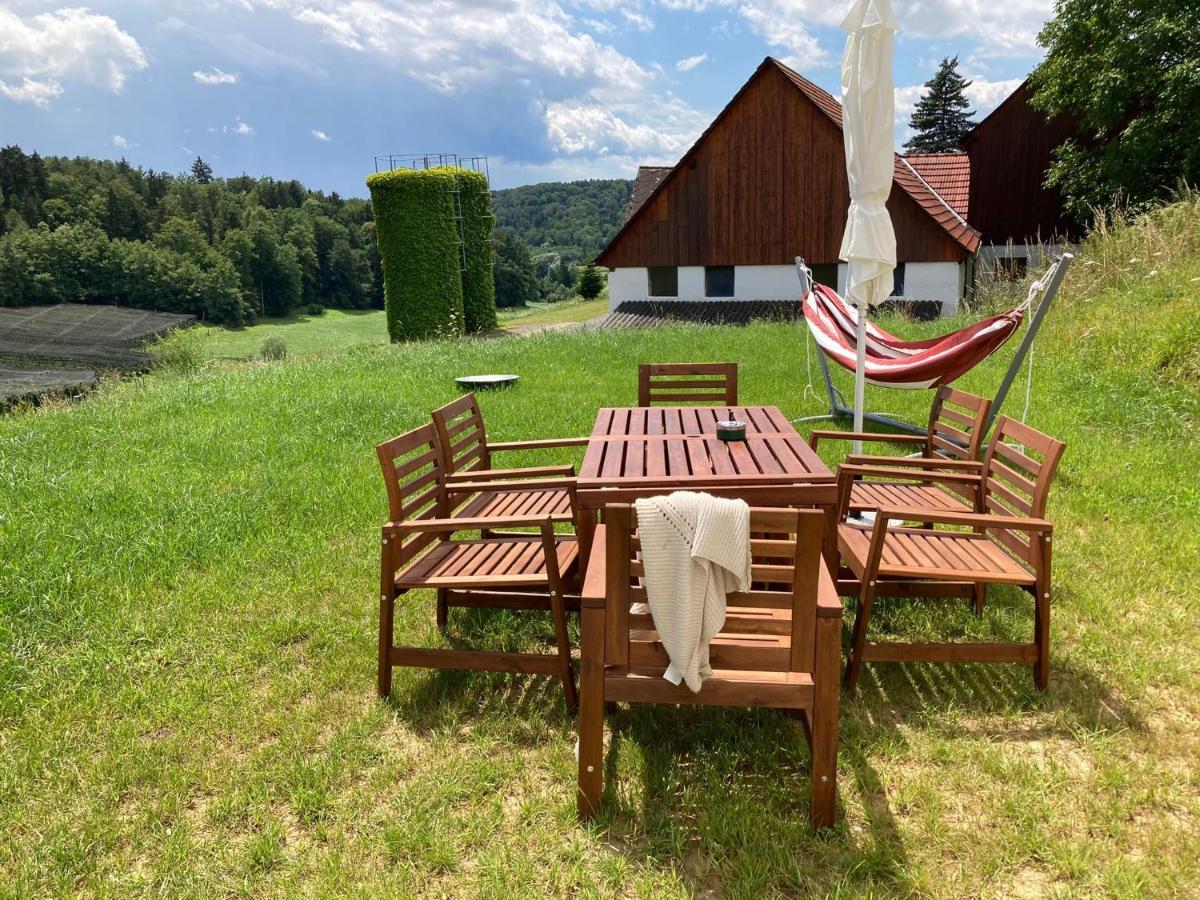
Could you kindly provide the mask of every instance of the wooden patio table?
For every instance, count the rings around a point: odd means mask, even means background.
[[[577,501],[581,515],[580,535],[582,558],[587,559],[598,513],[607,503],[629,503],[636,499],[683,489],[742,499],[756,507],[819,507],[826,512],[823,552],[832,572],[837,570],[836,478],[776,406],[713,406],[709,407],[668,407],[600,408],[577,480]],[[725,442],[716,438],[716,421],[734,419],[747,423],[746,440]]]

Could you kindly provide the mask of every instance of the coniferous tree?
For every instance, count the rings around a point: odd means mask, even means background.
[[[933,78],[925,83],[925,91],[916,106],[910,121],[914,134],[904,146],[907,153],[938,153],[960,151],[963,140],[976,124],[965,91],[972,83],[964,79],[957,70],[958,59],[944,58]]]
[[[210,165],[198,156],[191,166],[191,173],[196,182],[203,185],[211,183],[213,176],[213,171]]]
[[[589,265],[581,271],[578,282],[578,292],[585,300],[592,300],[599,296],[603,290],[605,283],[604,275],[598,267]]]

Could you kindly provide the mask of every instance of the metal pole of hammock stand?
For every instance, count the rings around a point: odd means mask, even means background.
[[[1042,298],[1030,321],[1006,374],[992,402],[989,417],[984,428],[984,435],[988,434],[1013,384],[1039,330],[1042,322],[1051,305],[1064,278],[1074,254],[1068,251],[1064,253],[1056,264]]]

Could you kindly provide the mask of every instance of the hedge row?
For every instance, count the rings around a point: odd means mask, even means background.
[[[497,324],[492,242],[493,218],[490,207],[490,192],[487,179],[484,173],[460,169],[458,174],[465,249],[465,269],[462,274],[465,330],[470,334],[494,329]]]
[[[491,241],[492,221],[487,180],[484,174],[449,166],[425,170],[397,169],[372,175],[366,180],[371,193],[382,265],[389,335],[393,341],[451,335],[491,329],[496,323]],[[462,213],[461,246],[457,214]],[[463,250],[467,264],[463,271]]]

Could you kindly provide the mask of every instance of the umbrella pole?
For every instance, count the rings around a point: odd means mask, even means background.
[[[855,432],[863,432],[863,414],[865,403],[865,364],[866,342],[866,311],[859,305],[858,310],[858,328],[857,333],[853,428]],[[862,440],[856,439],[853,444],[853,453],[862,454]]]

